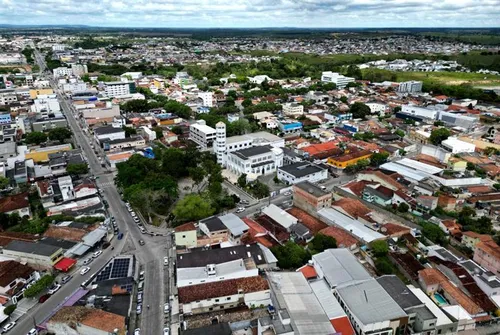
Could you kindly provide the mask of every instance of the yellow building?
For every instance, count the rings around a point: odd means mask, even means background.
[[[178,246],[182,246],[188,248],[193,248],[197,246],[197,229],[193,223],[187,223],[182,225],[175,228],[175,244]]]
[[[327,163],[328,164],[334,167],[341,169],[345,169],[347,166],[356,164],[356,163],[361,160],[366,159],[368,160],[371,156],[372,154],[373,153],[367,150],[363,150],[356,152],[352,153],[343,155],[338,157],[332,157],[328,158]]]
[[[41,162],[45,162],[49,160],[48,155],[54,153],[71,150],[72,148],[70,144],[63,144],[65,145],[60,145],[48,147],[44,147],[32,149],[25,155],[26,159],[26,160],[33,159],[34,162],[37,163]]]
[[[466,161],[459,158],[454,157],[450,157],[448,161],[448,168],[452,169],[454,171],[461,172],[466,170],[467,163]]]
[[[162,79],[157,78],[153,79],[153,85],[158,89],[163,89],[165,87],[165,83],[163,79]]]
[[[29,93],[31,99],[35,99],[39,96],[37,95],[47,95],[54,94],[54,91],[50,88],[43,88],[41,89],[30,89]]]

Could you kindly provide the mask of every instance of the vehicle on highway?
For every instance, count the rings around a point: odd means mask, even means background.
[[[52,294],[51,295],[57,292],[61,287],[61,286],[62,285],[58,284],[56,285],[55,285],[50,288],[49,289],[48,294]]]
[[[168,264],[168,257],[164,257],[164,266],[167,266]]]
[[[16,322],[11,322],[9,323],[3,327],[2,332],[3,333],[5,333],[11,330],[16,324]]]
[[[37,335],[38,333],[38,332],[36,328],[32,328],[27,334],[28,335]]]
[[[163,335],[169,335],[169,328],[167,327],[163,329]]]
[[[243,207],[239,207],[236,209],[236,213],[241,213],[245,211],[245,208]]]
[[[136,328],[134,331],[134,335],[140,335],[140,328]]]
[[[136,314],[139,315],[142,313],[142,304],[138,304],[136,308]]]
[[[139,240],[139,244],[142,246],[146,244],[145,243],[143,240]]]
[[[107,207],[108,209],[109,205],[108,202],[106,201],[108,200],[103,199],[102,201],[106,209]]]
[[[96,258],[102,254],[102,250],[97,250],[99,251],[94,252],[92,256],[94,258]]]
[[[72,276],[71,275],[67,275],[65,276],[61,279],[61,283],[64,284],[68,282],[72,279]]]
[[[164,305],[164,312],[166,315],[169,311],[170,306],[168,305],[170,304],[166,303]]]
[[[80,273],[82,276],[89,272],[90,270],[90,268],[88,267],[83,267],[80,272]]]
[[[85,265],[86,265],[90,264],[93,260],[93,258],[91,257],[86,259],[83,261],[84,266]]]
[[[46,295],[42,295],[38,300],[39,303],[43,303],[52,295],[48,294],[44,294]]]
[[[119,233],[117,238],[119,239],[117,240],[121,240],[123,237],[123,233]]]

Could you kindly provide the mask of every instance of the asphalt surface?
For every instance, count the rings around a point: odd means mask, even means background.
[[[111,215],[115,217],[119,229],[124,235],[122,240],[113,239],[109,248],[105,250],[98,258],[88,265],[91,269],[86,275],[80,276],[80,267],[73,270],[73,279],[66,284],[43,304],[38,304],[19,319],[17,324],[11,332],[17,334],[26,334],[34,325],[43,322],[52,315],[53,311],[75,292],[83,282],[100,269],[114,256],[119,255],[126,245],[126,252],[134,254],[141,269],[145,271],[145,284],[143,302],[144,307],[137,326],[141,327],[141,334],[152,335],[162,334],[165,318],[163,307],[169,296],[169,289],[165,290],[164,285],[157,285],[164,282],[164,273],[163,258],[171,247],[171,238],[167,236],[151,236],[147,234],[142,234],[132,219],[114,184],[114,175],[101,166],[100,162],[91,146],[93,139],[84,133],[74,114],[76,112],[57,87],[55,82],[51,80],[52,86],[58,97],[60,103],[74,137],[76,143],[84,152],[91,172],[97,177],[97,186],[104,190],[104,197],[108,202],[109,206],[108,210]],[[35,56],[42,73],[45,69],[45,61],[36,48]],[[140,247],[139,240],[145,240],[145,245]],[[134,329],[136,325],[130,325],[130,331]]]

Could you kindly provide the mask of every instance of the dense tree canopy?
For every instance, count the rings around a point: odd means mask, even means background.
[[[215,213],[215,208],[212,207],[210,201],[208,201],[201,196],[197,194],[190,194],[178,202],[173,210],[173,214],[175,215],[177,220],[184,221],[192,221],[197,220],[211,216]]]
[[[53,141],[58,141],[62,144],[67,139],[71,138],[72,134],[72,132],[67,128],[58,127],[58,128],[51,129],[48,134],[49,139]]]
[[[41,132],[34,131],[27,134],[25,139],[26,143],[30,144],[34,144],[38,145],[46,141],[47,141],[47,136],[45,133]]]
[[[371,111],[369,107],[365,104],[361,102],[356,102],[350,106],[350,113],[352,113],[354,119],[365,119],[367,115],[370,115]]]
[[[278,266],[283,269],[294,269],[302,266],[307,263],[311,256],[305,249],[292,241],[287,241],[284,245],[274,246],[271,250],[278,260]]]
[[[432,130],[432,131],[429,139],[432,144],[437,145],[441,144],[441,142],[447,139],[451,134],[451,132],[446,128],[439,128]]]

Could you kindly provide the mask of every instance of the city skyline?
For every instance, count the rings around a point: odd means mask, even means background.
[[[72,0],[44,0],[34,3],[29,0],[1,0],[2,6],[6,10],[0,13],[0,24],[37,25],[85,25],[98,27],[177,28],[258,28],[290,27],[305,28],[345,28],[462,27],[498,27],[500,1],[495,0],[479,1],[417,1],[395,0],[391,1],[369,0],[357,0],[346,3],[334,0],[310,0],[298,2],[289,0],[253,1],[238,0],[230,2],[222,0],[209,1],[205,0],[193,0],[183,1],[182,7],[172,0],[161,0],[153,3],[141,0],[102,1],[92,0],[84,3]]]

